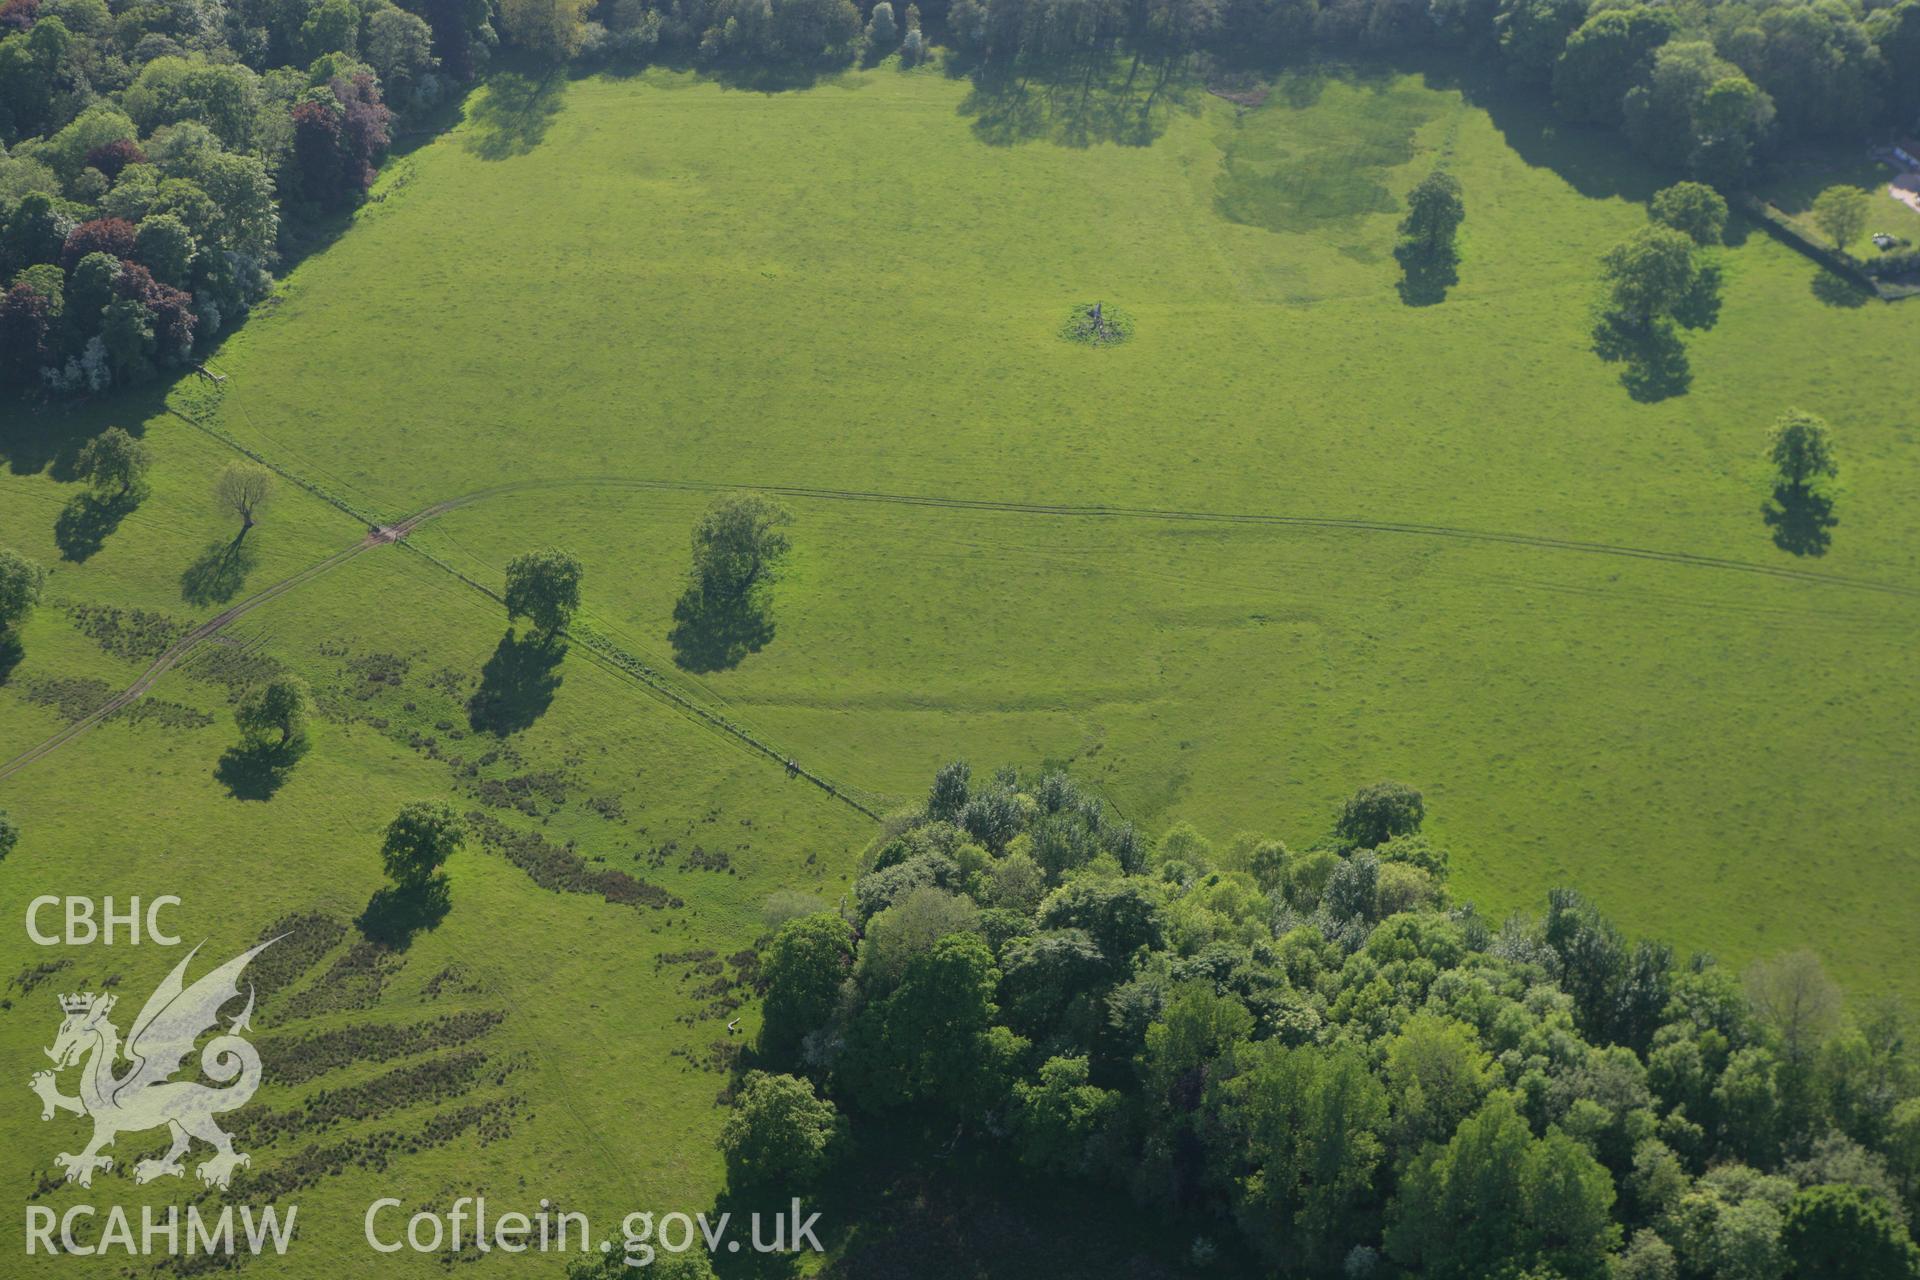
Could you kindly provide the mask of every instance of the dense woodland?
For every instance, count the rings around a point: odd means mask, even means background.
[[[1806,951],[1761,961],[1744,972],[1622,935],[1575,892],[1555,891],[1541,913],[1492,922],[1448,893],[1449,854],[1424,833],[1420,793],[1390,782],[1356,793],[1325,839],[1303,850],[1251,835],[1217,847],[1182,825],[1151,846],[1061,774],[973,776],[959,763],[941,772],[923,809],[891,819],[843,906],[788,918],[764,947],[765,1017],[756,1066],[738,1089],[722,1141],[736,1187],[807,1185],[872,1134],[922,1131],[931,1144],[993,1143],[1035,1174],[1109,1187],[1178,1230],[1193,1264],[1250,1255],[1276,1275],[1536,1280],[1913,1280],[1920,1271],[1909,1223],[1920,1208],[1920,1073],[1893,1008],[1846,1001]]]

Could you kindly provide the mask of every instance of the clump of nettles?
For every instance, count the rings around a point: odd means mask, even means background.
[[[1119,308],[1102,302],[1075,305],[1060,335],[1067,340],[1097,346],[1113,345],[1129,339],[1135,330],[1132,316]]]

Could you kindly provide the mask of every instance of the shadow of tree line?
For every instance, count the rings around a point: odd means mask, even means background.
[[[969,78],[972,87],[957,109],[960,115],[973,117],[972,133],[987,145],[1006,146],[1041,140],[1081,149],[1100,143],[1147,147],[1164,133],[1175,112],[1198,113],[1199,81],[1185,62],[1168,60],[1149,65],[1135,57],[1123,72],[1120,61],[1104,50],[1094,54],[1006,64],[949,58],[947,74]]]
[[[466,149],[482,159],[497,161],[528,153],[541,142],[561,110],[569,79],[561,68],[555,67],[532,73],[516,70],[500,70],[488,76],[485,89],[471,97],[463,115],[467,126]]]

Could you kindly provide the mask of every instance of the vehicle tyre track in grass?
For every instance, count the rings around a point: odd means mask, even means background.
[[[402,525],[371,530],[361,541],[274,584],[194,627],[155,659],[131,685],[55,735],[0,765],[1,780],[47,755],[138,699],[163,675],[199,645],[247,613],[373,547],[391,542],[404,533],[395,533]],[[408,531],[417,520],[404,526]]]
[[[1085,519],[1125,519],[1323,529],[1442,538],[1627,558],[1920,598],[1920,587],[1807,569],[1621,544],[1404,521],[1373,520],[1355,517],[1253,513],[1097,504],[1045,503],[935,495],[916,495],[792,485],[632,479],[613,475],[572,479],[520,481],[477,491],[432,508],[434,514],[497,496],[546,488],[607,487],[708,493],[750,490],[789,498]]]
[[[689,480],[657,480],[605,475],[510,482],[435,503],[395,523],[375,526],[360,542],[264,590],[196,627],[159,657],[131,686],[59,733],[0,766],[1,780],[50,753],[140,697],[156,680],[202,642],[248,612],[371,547],[399,542],[498,601],[497,593],[405,539],[422,524],[442,514],[495,497],[558,488],[609,488],[706,493],[752,490],[789,498],[1082,519],[1150,520],[1338,530],[1441,538],[1619,557],[1919,598],[1920,587],[1790,567],[1627,545],[1403,521],[1096,504],[1043,503],[776,484],[743,484]],[[845,789],[805,769],[757,737],[677,690],[665,676],[603,636],[586,631],[576,637],[603,667],[642,684],[682,710],[727,733],[872,819],[875,809]],[[353,508],[303,482],[282,467],[273,468],[353,515]]]

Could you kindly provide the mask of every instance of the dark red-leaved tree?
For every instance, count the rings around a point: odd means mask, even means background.
[[[24,32],[32,26],[37,17],[40,0],[5,0],[0,6],[0,33],[9,32]]]
[[[84,159],[84,166],[98,169],[109,179],[116,179],[128,165],[147,163],[147,158],[137,143],[129,139],[119,139],[94,147],[88,151]]]
[[[90,253],[101,252],[120,259],[130,258],[135,251],[136,229],[132,223],[120,218],[104,218],[81,223],[68,234],[62,250],[62,266],[70,273],[79,261]]]
[[[26,283],[18,283],[0,297],[0,379],[19,385],[25,385],[34,379],[47,354],[47,339],[51,324],[51,304],[48,298]]]
[[[191,351],[196,317],[191,308],[192,297],[183,291],[155,280],[145,266],[127,260],[114,283],[115,292],[120,297],[138,301],[147,307],[152,317],[157,350],[165,363],[184,363]]]
[[[308,201],[330,207],[340,203],[345,169],[342,136],[341,111],[323,102],[301,101],[292,108],[294,131],[292,169],[298,191]]]
[[[328,209],[350,208],[372,185],[378,161],[389,144],[391,113],[381,101],[376,83],[363,73],[350,79],[336,78],[328,86],[334,102],[304,101],[295,105],[292,114],[294,126],[293,174],[303,198]]]
[[[365,194],[374,181],[377,165],[389,144],[392,113],[382,102],[377,85],[370,75],[361,72],[349,81],[337,78],[329,86],[344,108],[343,135],[347,160],[347,177],[356,187],[355,195]]]

